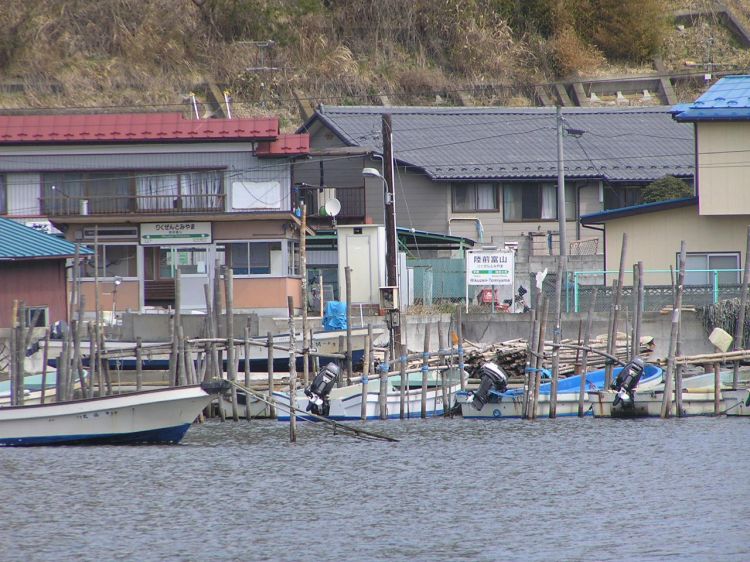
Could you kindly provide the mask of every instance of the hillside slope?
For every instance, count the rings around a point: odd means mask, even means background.
[[[696,71],[749,72],[750,54],[722,22],[720,5],[709,0],[384,0],[377,2],[352,0],[3,0],[0,12],[0,108],[9,111],[79,108],[86,110],[191,110],[193,92],[204,115],[228,92],[235,115],[279,113],[286,130],[300,123],[302,108],[318,104],[534,104],[533,87],[575,75],[585,77],[653,72],[652,55],[660,55],[667,72]],[[722,4],[750,29],[750,6],[742,0],[728,0]],[[694,15],[678,26],[672,17],[676,10],[690,10]],[[681,100],[693,99],[700,83],[677,93]]]

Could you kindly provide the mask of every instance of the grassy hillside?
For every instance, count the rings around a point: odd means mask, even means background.
[[[577,73],[584,76],[651,71],[652,55],[660,54],[669,69],[702,68],[708,62],[746,72],[750,67],[750,51],[741,47],[716,17],[715,3],[707,0],[379,0],[105,0],[0,0],[0,108],[7,110],[79,107],[117,110],[187,108],[190,94],[206,81],[232,93],[235,114],[280,113],[287,129],[299,124],[298,103],[392,103],[455,103],[463,92],[471,92],[475,104],[530,104],[528,93],[535,84],[548,83]],[[671,18],[674,9],[701,9],[707,14],[681,30]],[[743,0],[725,2],[747,26],[750,21],[750,6]],[[695,92],[681,92],[689,100]]]

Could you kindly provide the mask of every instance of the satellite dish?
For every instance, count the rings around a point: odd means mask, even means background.
[[[335,198],[332,198],[325,202],[324,208],[328,216],[334,217],[338,215],[341,210],[341,204],[339,200]]]

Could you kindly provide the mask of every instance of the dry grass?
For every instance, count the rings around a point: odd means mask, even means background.
[[[488,8],[493,0],[382,0],[376,3],[359,0],[338,0],[325,8],[316,0],[204,0],[218,11],[210,13],[191,0],[66,0],[3,0],[13,8],[0,10],[0,71],[6,80],[15,80],[27,86],[25,95],[0,93],[0,108],[112,107],[126,109],[170,109],[186,107],[185,99],[197,84],[210,80],[230,90],[235,100],[235,114],[280,114],[287,128],[294,128],[299,120],[293,89],[324,103],[377,103],[378,94],[389,94],[395,103],[433,103],[445,90],[471,89],[478,104],[530,104],[521,87],[548,81],[576,72],[586,76],[651,72],[649,64],[613,64],[564,25],[549,41],[530,31],[520,35]],[[700,66],[710,61],[746,70],[750,65],[750,50],[740,48],[725,29],[709,17],[682,31],[671,25],[664,38],[663,58],[667,66],[681,71],[688,60]],[[258,10],[233,13],[232,32],[221,33],[216,16],[223,5],[258,6]],[[727,5],[750,26],[750,5],[744,0],[727,0]],[[706,8],[709,0],[669,0],[668,8]],[[259,47],[254,40],[276,39],[274,47]],[[277,70],[258,70],[263,65]]]

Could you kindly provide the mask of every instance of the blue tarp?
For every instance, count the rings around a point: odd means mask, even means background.
[[[328,301],[326,304],[323,320],[323,328],[326,330],[342,330],[347,328],[346,313],[346,303],[338,301]]]

